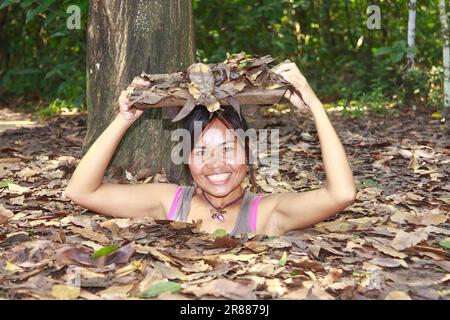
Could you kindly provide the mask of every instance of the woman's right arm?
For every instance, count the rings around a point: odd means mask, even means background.
[[[164,202],[170,201],[167,196],[175,194],[177,185],[164,183],[146,184],[121,184],[103,183],[103,177],[114,152],[126,131],[142,113],[142,110],[132,109],[127,104],[127,94],[125,90],[119,100],[121,111],[97,139],[80,161],[70,180],[65,192],[66,197],[81,206],[97,213],[113,216],[130,218],[148,216],[158,218],[165,218]]]

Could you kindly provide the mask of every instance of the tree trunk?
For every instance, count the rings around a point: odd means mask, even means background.
[[[415,47],[415,40],[416,18],[416,0],[410,0],[408,5],[409,9],[408,22],[408,32],[407,39],[408,49],[413,50]],[[414,60],[415,56],[414,52],[408,52],[407,57],[408,62],[407,63],[407,68],[408,72],[414,69]]]
[[[446,0],[439,0],[439,9],[441,25],[443,40],[443,61],[444,79],[443,84],[444,82],[444,110],[445,118],[447,125],[448,129],[448,119],[450,115],[449,111],[450,109],[450,59],[449,36],[449,32],[447,15],[446,10]]]
[[[92,144],[110,123],[118,112],[118,96],[131,82],[134,77],[144,72],[150,74],[175,72],[186,68],[195,62],[195,44],[192,7],[191,1],[171,0],[153,0],[141,1],[135,0],[113,1],[99,0],[90,2],[87,32],[87,103],[88,117],[87,132],[83,146],[82,154],[84,155]],[[170,134],[179,124],[171,124],[170,120],[163,119],[161,109],[146,110],[127,132],[118,147],[108,168],[107,175],[113,172],[112,169],[125,169],[134,174],[142,175],[160,173],[163,169],[171,182],[186,183],[186,173],[183,167],[174,165],[170,159],[171,146],[178,142],[171,142]]]

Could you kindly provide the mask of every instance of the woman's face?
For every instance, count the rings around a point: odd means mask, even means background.
[[[245,150],[230,129],[216,117],[204,130],[195,144],[189,158],[189,168],[192,176],[197,186],[214,196],[219,197],[223,197],[227,195],[241,184],[247,173],[248,167],[245,161]]]

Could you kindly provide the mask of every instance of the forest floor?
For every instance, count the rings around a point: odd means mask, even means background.
[[[450,299],[450,212],[449,181],[450,144],[442,123],[428,114],[371,115],[354,119],[330,112],[330,118],[346,149],[358,187],[357,200],[333,218],[307,229],[291,232],[279,237],[249,234],[241,238],[207,234],[199,231],[199,223],[190,224],[148,219],[115,219],[95,214],[76,205],[64,196],[63,191],[77,163],[86,127],[86,114],[60,115],[45,121],[33,121],[25,116],[2,108],[0,117],[0,299],[116,299],[139,298],[178,299]],[[273,127],[281,124],[280,174],[269,179],[259,175],[258,183],[265,192],[303,191],[322,186],[324,179],[319,144],[312,116],[286,114],[250,120],[256,125]],[[134,183],[164,181],[164,175],[136,178],[128,174],[123,182]]]

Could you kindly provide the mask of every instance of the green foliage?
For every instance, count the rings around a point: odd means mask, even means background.
[[[406,3],[393,0],[377,2],[381,10],[381,30],[369,30],[366,26],[366,9],[372,2],[365,0],[332,1],[328,0],[317,1],[307,0],[262,0],[249,2],[244,0],[194,0],[194,4],[197,39],[197,57],[204,62],[216,62],[225,58],[225,52],[238,52],[243,51],[262,55],[269,54],[278,57],[279,62],[287,58],[296,62],[323,101],[342,105],[344,113],[354,116],[363,115],[367,108],[380,112],[388,105],[403,106],[408,97],[407,82],[411,85],[414,103],[435,105],[442,100],[442,85],[436,86],[431,70],[441,64],[441,41],[439,36],[429,36],[440,34],[437,2],[431,0],[421,1],[417,6],[416,48],[408,49],[406,41],[407,36],[408,10]],[[416,54],[415,64],[418,70],[409,74],[405,74],[406,58],[409,51]]]
[[[287,260],[287,253],[288,252],[284,251],[282,256],[278,262],[279,267],[280,266],[284,266],[286,264]]]
[[[450,250],[450,238],[446,238],[446,239],[440,241],[439,244],[442,247],[446,249]]]
[[[222,229],[218,229],[214,231],[213,236],[216,237],[223,237],[227,235],[227,234],[226,230]]]
[[[117,250],[120,246],[116,244],[114,244],[102,248],[96,251],[91,257],[92,259],[96,259],[107,255]]]
[[[74,105],[67,100],[62,100],[58,98],[56,98],[50,102],[48,106],[39,108],[37,112],[35,112],[41,119],[45,119],[55,115],[59,114],[64,111],[66,112],[72,110]]]
[[[181,289],[181,285],[175,282],[169,281],[162,281],[157,283],[156,283],[150,287],[150,288],[139,294],[139,297],[144,298],[152,298],[156,297],[160,294],[166,292],[175,292],[180,290]]]
[[[379,185],[378,181],[374,180],[370,178],[366,179],[362,179],[360,183],[357,184],[357,189],[360,190],[369,187],[375,187]]]
[[[321,0],[193,0],[197,55],[198,60],[205,63],[223,61],[229,54],[243,51],[248,53],[262,55],[269,54],[277,58],[277,62],[289,59],[297,63],[323,102],[342,107],[343,112],[352,116],[362,116],[368,109],[386,113],[386,106],[400,106],[412,104],[419,104],[442,107],[442,44],[437,2],[433,0],[424,0],[417,3],[416,49],[408,49],[406,41],[407,35],[408,9],[406,2],[391,0],[378,1],[381,11],[381,30],[369,30],[366,26],[367,6],[373,3],[368,0],[347,0],[343,1]],[[88,1],[52,0],[0,0],[0,8],[7,16],[0,38],[5,55],[0,51],[0,95],[8,97],[21,97],[45,107],[39,114],[47,116],[66,108],[83,107],[85,99],[86,30]],[[81,10],[81,30],[69,30],[66,26],[67,6],[77,4]],[[405,69],[408,51],[415,53],[415,69],[408,73]]]
[[[15,182],[11,179],[4,179],[0,181],[0,188],[4,188],[9,186],[8,185],[13,183]]]
[[[377,48],[375,48],[374,52],[374,56],[378,57],[379,56],[388,56],[390,64],[394,64],[399,63],[409,52],[414,53],[418,52],[417,51],[416,49],[412,50],[407,47],[407,42],[404,40],[398,40],[394,42],[393,43],[393,44],[389,46]]]
[[[73,106],[80,106],[84,104],[85,86],[85,64],[86,44],[85,29],[87,14],[88,0],[76,2],[81,12],[81,30],[69,30],[66,25],[66,19],[70,16],[66,11],[67,7],[75,3],[69,0],[18,1],[12,0],[2,0],[0,4],[0,8],[7,11],[7,19],[5,29],[5,42],[7,67],[3,70],[0,69],[0,94],[12,96],[24,96],[40,103],[58,98]]]
[[[443,92],[442,85],[443,73],[443,69],[442,65],[438,66],[432,66],[427,75],[426,99],[425,101],[431,105],[435,105],[443,108]]]

